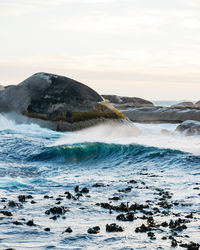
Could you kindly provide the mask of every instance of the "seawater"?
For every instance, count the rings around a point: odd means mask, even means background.
[[[120,201],[111,201],[116,205],[124,202],[145,204],[150,199],[154,207],[158,198],[156,193],[160,189],[172,193],[172,201],[178,203],[168,215],[155,215],[154,219],[159,223],[172,219],[176,219],[177,213],[182,219],[192,211],[196,217],[187,225],[187,229],[180,233],[183,243],[199,242],[200,228],[199,222],[200,216],[199,208],[200,194],[200,136],[187,137],[176,133],[172,135],[162,135],[162,129],[175,130],[177,124],[135,124],[142,132],[140,136],[135,136],[134,126],[130,123],[122,124],[105,124],[92,127],[81,131],[61,133],[42,128],[36,125],[17,124],[13,121],[7,119],[4,115],[0,115],[0,212],[6,210],[11,212],[13,216],[6,216],[0,213],[0,243],[1,249],[11,248],[18,249],[155,249],[171,249],[171,240],[161,240],[163,234],[170,236],[170,230],[164,228],[155,232],[157,240],[152,240],[144,233],[136,233],[134,229],[144,223],[138,214],[138,219],[131,222],[116,221],[116,217],[118,213],[114,211],[110,214],[108,210],[102,208],[95,204],[103,202],[110,202],[109,197],[119,196]],[[59,197],[63,199],[60,206],[66,207],[69,211],[55,220],[50,219],[44,212],[51,207],[56,206]],[[89,193],[76,200],[66,198],[65,192],[70,192],[74,194],[74,188],[79,184],[79,188],[88,187]],[[33,199],[25,201],[21,207],[9,207],[7,202],[12,201],[19,203],[17,196],[22,195],[32,195]],[[116,223],[124,228],[124,232],[118,233],[108,233],[105,229],[106,224]],[[88,227],[100,226],[100,233],[96,235],[87,234]],[[33,219],[36,226],[31,227],[27,226],[26,222]],[[71,234],[63,233],[66,227],[71,227],[73,231]],[[119,192],[128,186],[132,187],[131,192]],[[20,221],[23,225],[15,225],[12,221]],[[43,230],[47,227],[51,228],[50,233]],[[130,180],[134,180],[138,184],[129,184]],[[54,197],[49,199],[44,199],[45,195]],[[94,187],[97,182],[101,187]],[[37,202],[32,205],[31,200]]]

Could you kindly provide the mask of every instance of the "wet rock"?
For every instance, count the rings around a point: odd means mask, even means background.
[[[49,232],[50,231],[50,227],[49,229],[48,227],[43,230]]]
[[[26,202],[26,196],[24,195],[19,195],[18,198],[19,201],[22,202]]]
[[[68,192],[63,193],[65,194],[67,199],[72,199],[74,197],[71,193],[67,191]]]
[[[89,189],[85,187],[86,188],[84,188],[79,192],[82,193],[89,193]]]
[[[63,233],[72,233],[74,231],[70,228],[72,227],[67,227]]]
[[[61,217],[59,216],[53,216],[48,219],[57,220],[57,218]]]
[[[154,237],[156,235],[152,232],[149,232],[146,234],[150,237]]]
[[[187,120],[185,121],[179,125],[176,129],[176,131],[183,133],[185,133],[187,136],[198,135],[200,134],[200,122],[192,120]]]
[[[163,227],[168,227],[169,225],[166,221],[164,222],[162,222],[161,225]]]
[[[102,183],[96,183],[91,186],[93,187],[97,187],[95,188],[104,187],[106,186]]]
[[[139,210],[140,211],[146,208],[149,208],[149,205],[146,205],[134,203],[134,205],[133,203],[130,207],[130,210],[133,211]]]
[[[52,196],[44,195],[44,197],[42,198],[47,199],[52,199],[54,197]]]
[[[87,232],[89,233],[87,234],[98,234],[100,230],[100,227],[99,226],[95,226],[97,227],[89,228]]]
[[[187,229],[187,226],[184,224],[182,223],[185,223],[190,222],[184,219],[178,218],[180,219],[173,221],[174,220],[170,220],[169,227],[170,228],[174,230],[180,231],[184,231],[182,230]]]
[[[50,214],[64,214],[68,211],[65,207],[61,206],[59,207],[58,205],[57,207],[53,207],[48,210],[45,211],[45,214],[49,215]]]
[[[120,198],[116,196],[115,196],[111,198],[109,198],[109,200],[113,200],[116,201],[120,200]]]
[[[75,192],[79,192],[79,186],[77,186],[79,185],[75,186],[74,190]]]
[[[127,188],[118,190],[118,192],[125,192],[123,193],[131,192],[131,191],[133,187],[130,186],[128,187]]]
[[[18,221],[14,221],[13,224],[16,225],[24,225],[22,223]]]
[[[0,213],[1,213],[6,216],[10,217],[14,215],[10,212],[8,211],[0,211]]]
[[[22,207],[22,205],[18,203],[13,201],[9,201],[8,204],[9,207]]]
[[[143,232],[141,233],[145,232],[150,231],[150,228],[145,226],[143,223],[141,226],[136,228],[135,231],[136,233]]]
[[[198,243],[191,242],[188,244],[181,244],[178,246],[184,247],[182,248],[187,248],[187,250],[199,250],[200,246]]]
[[[37,226],[35,225],[33,220],[29,220],[26,224],[29,226]]]
[[[134,214],[132,213],[128,213],[126,214],[119,214],[116,218],[117,220],[126,221],[133,221],[134,219]]]
[[[106,231],[109,232],[123,232],[124,231],[122,227],[114,223],[109,225],[107,223],[106,227]]]
[[[167,240],[167,238],[168,237],[164,236],[160,239],[165,240]]]
[[[33,199],[33,196],[32,195],[28,195],[27,194],[26,199]]]
[[[174,238],[171,243],[171,247],[176,247],[178,244],[176,240]]]
[[[36,203],[33,199],[31,202],[31,204],[36,204],[37,202]]]
[[[136,180],[131,180],[127,183],[134,184],[138,183],[137,182]]]

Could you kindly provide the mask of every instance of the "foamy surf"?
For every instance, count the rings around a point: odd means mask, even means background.
[[[56,141],[54,145],[56,146],[61,145],[66,145],[79,143],[94,142],[108,143],[121,144],[138,144],[142,145],[168,149],[179,150],[185,152],[191,153],[196,155],[200,155],[200,136],[191,136],[189,137],[176,132],[174,132],[177,124],[136,124],[130,123],[118,124],[113,123],[109,124],[103,124],[99,125],[76,132],[69,133],[63,136]],[[166,129],[172,133],[168,135],[163,134],[161,130]],[[140,134],[136,131],[135,127],[139,128],[141,132]]]

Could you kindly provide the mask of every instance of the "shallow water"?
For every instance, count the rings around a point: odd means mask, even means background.
[[[160,131],[164,128],[174,132],[176,125],[164,124],[159,125],[147,124],[136,124],[142,131],[141,135],[135,136],[134,126],[130,124],[118,125],[101,125],[78,132],[68,133],[61,133],[41,128],[36,125],[17,125],[0,114],[0,211],[9,211],[14,216],[7,216],[0,212],[1,230],[0,235],[0,243],[2,250],[11,247],[17,249],[154,249],[171,249],[171,239],[162,240],[162,236],[170,237],[174,233],[168,228],[161,227],[154,231],[156,239],[150,239],[146,233],[136,233],[135,229],[142,224],[147,224],[146,220],[142,219],[143,211],[134,211],[136,220],[129,222],[117,221],[116,216],[121,212],[107,210],[95,203],[110,202],[109,198],[115,196],[119,197],[120,201],[112,201],[113,205],[118,205],[122,202],[132,204],[137,203],[150,205],[145,211],[150,212],[156,207],[160,209],[160,213],[153,214],[154,220],[158,223],[183,218],[193,212],[193,218],[186,224],[188,228],[177,232],[179,244],[193,241],[199,244],[200,226],[200,194],[200,136],[186,137],[179,134],[169,135],[163,135]],[[69,211],[54,220],[49,218],[54,215],[48,215],[44,212],[54,206],[65,206]],[[77,199],[67,199],[65,192],[70,192],[75,196],[74,188],[77,184],[80,188],[87,187],[90,191]],[[173,206],[169,209],[161,207],[157,204],[163,196],[159,193],[168,191],[173,196],[166,201]],[[124,232],[109,233],[105,231],[106,224],[115,223],[123,227]],[[99,234],[91,235],[87,233],[88,228],[99,225],[101,229]],[[34,197],[24,202],[19,202],[17,197],[22,194]],[[22,204],[23,207],[11,207],[7,205],[10,200]],[[25,223],[33,218],[35,226],[29,226]],[[63,233],[67,227],[72,227],[73,233]],[[22,225],[14,225],[14,221],[22,222]],[[50,232],[43,231],[45,227],[50,227]],[[45,194],[54,198],[44,199]],[[131,191],[122,191],[130,186]],[[92,186],[96,183],[100,183],[99,187]],[[61,199],[61,204],[55,204]],[[135,182],[129,183],[130,179]],[[33,199],[36,203],[32,204]]]

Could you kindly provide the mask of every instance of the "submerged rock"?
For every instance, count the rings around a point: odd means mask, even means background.
[[[37,73],[27,79],[18,85],[8,86],[1,91],[0,92],[0,112],[6,113],[9,112],[14,112],[15,115],[18,122],[33,122],[38,124],[41,126],[60,131],[75,130],[90,126],[109,119],[119,120],[124,118],[123,114],[113,107],[96,92],[87,86],[81,83],[66,77],[45,73]]]
[[[176,131],[183,133],[189,136],[196,135],[200,135],[200,122],[191,120],[188,120],[184,122],[179,125],[176,129]]]

